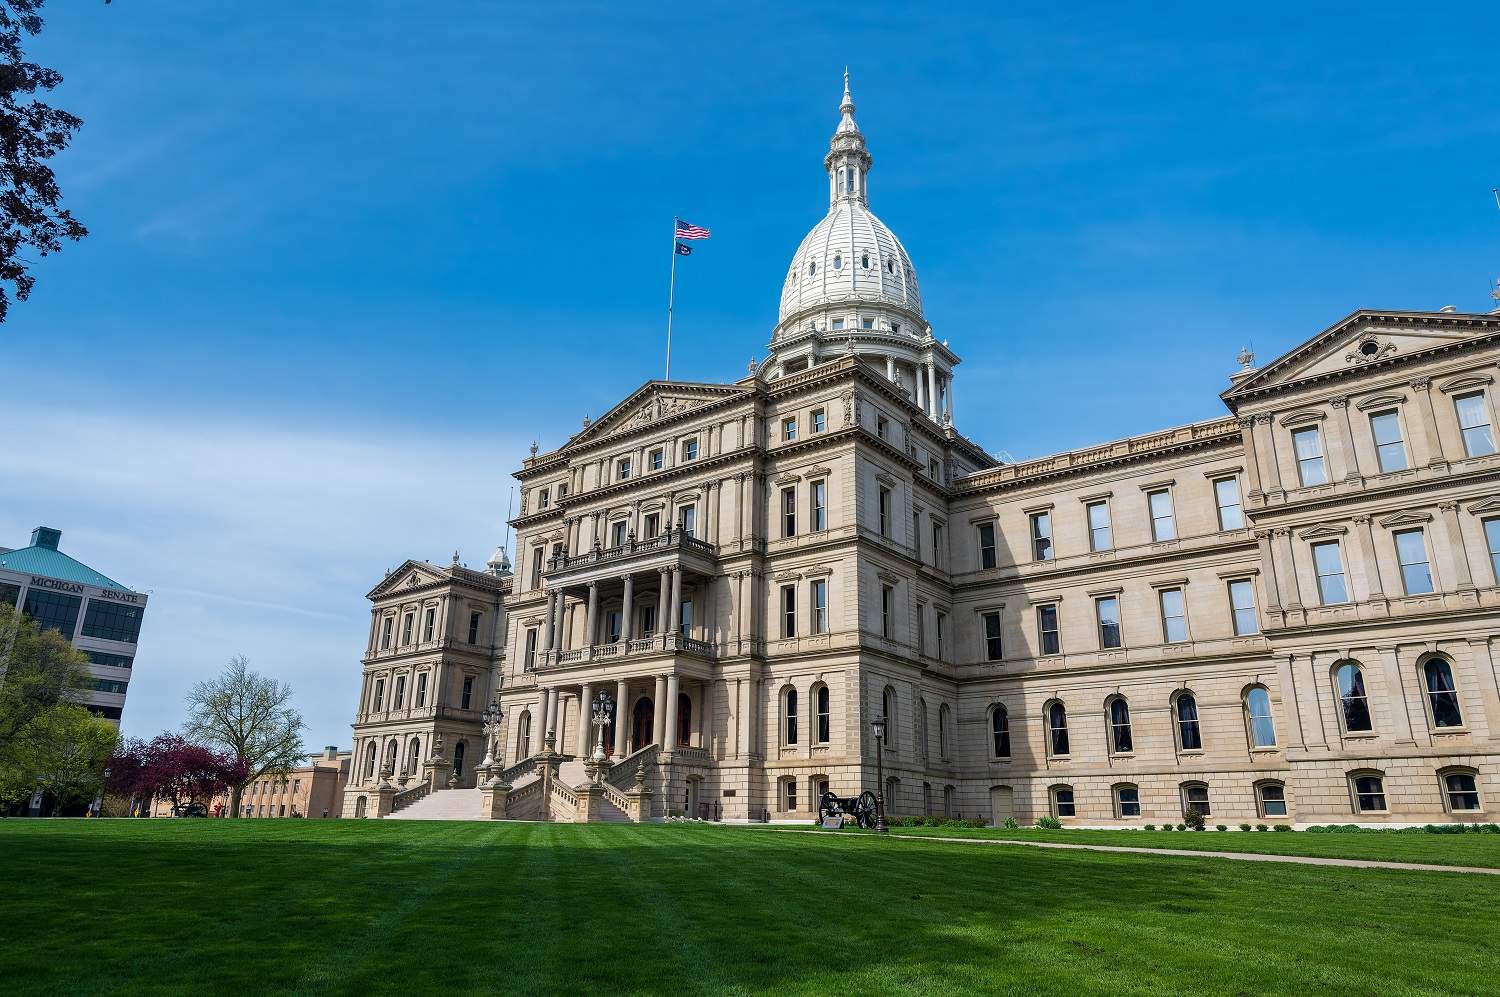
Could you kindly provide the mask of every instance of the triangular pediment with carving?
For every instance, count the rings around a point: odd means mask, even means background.
[[[419,589],[430,584],[447,581],[448,577],[442,570],[427,562],[408,560],[392,572],[367,595],[368,599],[382,598],[409,589]]]
[[[1466,511],[1472,514],[1480,515],[1485,514],[1500,513],[1500,495],[1484,498],[1477,502],[1466,507]]]
[[[1313,539],[1336,538],[1349,532],[1347,527],[1333,523],[1320,523],[1299,532],[1297,535],[1299,539]]]
[[[570,446],[597,441],[606,437],[632,431],[699,408],[721,399],[747,394],[751,389],[737,386],[676,382],[650,381],[570,439]]]
[[[1352,315],[1239,381],[1223,395],[1226,400],[1285,384],[1357,370],[1395,358],[1406,357],[1500,332],[1500,320],[1485,316],[1428,313],[1360,312]]]

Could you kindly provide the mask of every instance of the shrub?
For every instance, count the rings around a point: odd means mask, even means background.
[[[1184,815],[1184,823],[1194,831],[1201,831],[1205,829],[1205,815],[1194,809],[1188,809]]]
[[[1292,831],[1292,827],[1290,825],[1282,824],[1278,824],[1273,827],[1274,832],[1288,832]]]
[[[1154,824],[1147,824],[1144,826],[1144,830],[1149,831],[1155,831],[1158,827]]]
[[[1216,830],[1220,832],[1224,832],[1228,830],[1227,825],[1221,824],[1216,825]]]
[[[1187,825],[1184,823],[1178,823],[1176,826],[1176,830],[1181,831],[1187,830]]]
[[[1019,828],[1018,822],[1012,817],[1005,819],[1003,826],[1008,829],[1015,829]]]
[[[1268,830],[1267,825],[1263,824],[1255,824],[1255,830],[1258,831],[1263,832]]]
[[[1057,818],[1049,816],[1040,817],[1036,822],[1036,828],[1043,829],[1053,830],[1062,829],[1063,825]]]
[[[1248,823],[1241,823],[1239,826],[1239,830],[1243,832],[1247,832],[1251,830],[1251,825]]]

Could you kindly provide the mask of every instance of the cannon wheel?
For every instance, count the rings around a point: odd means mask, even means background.
[[[837,814],[842,812],[839,804],[839,800],[831,791],[823,794],[819,801],[818,820],[819,824],[831,814]]]
[[[876,824],[876,800],[874,794],[869,791],[865,791],[855,800],[855,815],[859,827],[872,830]]]

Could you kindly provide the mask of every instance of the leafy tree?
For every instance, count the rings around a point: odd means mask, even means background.
[[[21,787],[39,787],[53,798],[55,810],[92,800],[102,787],[104,766],[118,740],[118,732],[114,726],[78,704],[63,703],[43,713],[24,728],[16,740],[12,757]]]
[[[231,787],[230,816],[240,817],[240,802],[244,787],[251,781],[267,775],[285,775],[308,756],[300,733],[306,727],[299,712],[291,707],[292,687],[248,670],[249,659],[240,655],[233,657],[217,679],[196,683],[186,700],[190,716],[183,729],[189,739],[224,749],[246,764],[245,776]]]
[[[27,799],[37,787],[35,767],[46,757],[56,759],[43,744],[49,733],[68,738],[82,736],[77,711],[88,712],[78,705],[94,684],[86,655],[76,649],[55,629],[40,631],[34,621],[9,606],[0,605],[0,803],[11,805]],[[71,751],[66,745],[57,745],[55,751]],[[59,716],[49,720],[51,714],[61,711]]]
[[[244,783],[247,778],[247,764],[226,751],[218,751],[189,741],[177,734],[163,732],[146,744],[137,740],[126,741],[117,753],[108,759],[109,787],[112,792],[138,801],[144,807],[154,798],[170,799],[175,809],[184,803],[208,800]]]
[[[27,300],[36,280],[28,271],[27,248],[42,256],[62,249],[62,239],[78,241],[89,233],[67,210],[57,207],[62,195],[47,160],[65,148],[82,122],[78,117],[34,99],[34,94],[54,89],[63,79],[58,72],[27,61],[22,44],[25,37],[37,35],[44,23],[39,13],[45,0],[0,0],[0,323],[7,317],[10,298],[4,285],[13,283],[16,300]]]

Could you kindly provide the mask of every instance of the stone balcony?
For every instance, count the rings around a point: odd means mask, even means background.
[[[679,564],[698,573],[711,576],[717,573],[718,546],[688,535],[681,529],[669,529],[656,536],[641,540],[632,537],[623,544],[607,547],[597,544],[583,553],[570,555],[566,552],[547,560],[544,575],[550,585],[576,584],[592,578]]]
[[[636,660],[671,654],[683,654],[707,660],[714,660],[718,654],[713,643],[688,637],[676,632],[654,634],[646,637],[576,648],[537,652],[534,671],[542,671],[584,663],[614,660]]]

